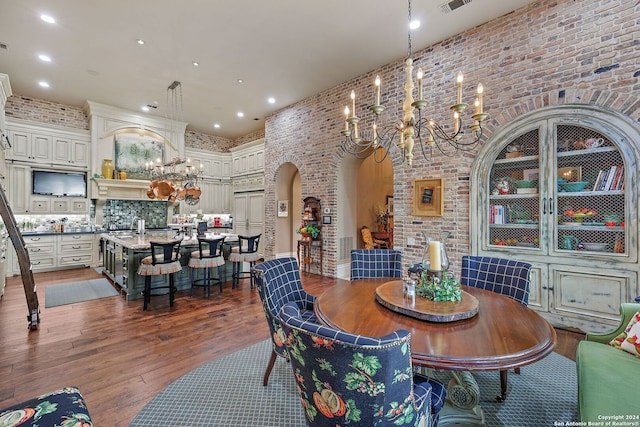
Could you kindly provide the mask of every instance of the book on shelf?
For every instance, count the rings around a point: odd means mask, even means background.
[[[602,170],[600,170],[594,183],[592,191],[598,191],[599,189],[600,184],[601,184],[604,173],[604,171]]]
[[[603,191],[608,191],[612,189],[612,184],[617,170],[617,166],[611,166],[611,167],[607,175],[607,179],[604,185]]]
[[[506,216],[506,211],[504,205],[490,205],[490,224],[503,224],[507,223]]]
[[[612,184],[612,190],[621,190],[622,184],[624,180],[624,166],[621,165],[617,167],[616,176],[615,174],[614,180]]]

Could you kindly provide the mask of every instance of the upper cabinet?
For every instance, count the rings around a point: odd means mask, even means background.
[[[88,131],[72,131],[46,127],[39,124],[33,124],[22,122],[12,121],[7,124],[9,140],[11,145],[6,152],[6,160],[11,161],[26,162],[30,164],[46,164],[54,167],[58,166],[87,169],[90,161],[90,136]]]
[[[231,149],[232,165],[233,192],[255,191],[264,190],[264,139],[260,139]]]
[[[588,106],[564,106],[542,109],[516,120],[494,134],[480,152],[473,166],[471,184],[471,233],[473,253],[524,260],[534,265],[529,306],[544,312],[555,325],[589,330],[606,329],[617,321],[619,305],[639,295],[637,266],[638,258],[638,201],[637,168],[640,129],[630,120],[610,111]]]

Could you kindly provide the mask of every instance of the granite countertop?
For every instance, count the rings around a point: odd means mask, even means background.
[[[150,241],[159,242],[168,242],[176,240],[183,236],[177,236],[175,230],[162,230],[158,231],[147,231],[143,234],[138,234],[134,232],[124,232],[120,231],[105,233],[101,233],[101,238],[111,241],[129,249],[150,249]],[[182,238],[181,246],[197,246],[198,241],[196,235],[186,237]],[[211,233],[206,233],[207,237],[222,236],[226,237],[229,242],[237,241],[237,235],[228,233],[221,233],[217,234]]]

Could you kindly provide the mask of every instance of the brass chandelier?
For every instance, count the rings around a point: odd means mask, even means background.
[[[481,139],[483,134],[482,122],[490,116],[483,111],[483,85],[478,83],[474,114],[470,117],[475,121],[469,128],[472,134],[468,137],[462,129],[462,114],[469,106],[462,101],[462,90],[463,74],[459,72],[456,79],[457,95],[456,104],[450,107],[453,112],[453,131],[447,131],[445,126],[432,118],[422,116],[427,104],[423,92],[423,72],[420,67],[417,72],[417,100],[414,99],[413,64],[411,48],[411,30],[408,29],[408,54],[405,63],[405,97],[402,108],[404,113],[402,122],[378,125],[378,117],[386,108],[380,104],[381,79],[377,75],[375,81],[375,103],[367,108],[375,115],[370,131],[357,129],[361,119],[356,115],[355,91],[351,91],[351,108],[345,107],[345,126],[341,133],[345,138],[343,146],[347,152],[359,158],[365,158],[373,155],[376,162],[382,162],[395,146],[400,150],[408,165],[412,165],[414,147],[417,142],[421,149],[424,158],[428,160],[432,157],[433,149],[439,150],[443,155],[452,157],[459,151],[471,151]],[[411,25],[411,0],[408,0],[408,20]]]

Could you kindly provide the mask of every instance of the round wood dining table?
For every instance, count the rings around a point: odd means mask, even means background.
[[[396,281],[401,292],[402,286],[401,280],[388,279],[366,279],[340,283],[318,296],[314,305],[314,311],[320,321],[332,327],[351,333],[379,337],[400,329],[408,330],[412,335],[411,344],[412,360],[415,365],[431,368],[459,371],[477,371],[502,370],[523,366],[540,360],[553,351],[556,341],[556,333],[552,326],[536,312],[506,296],[477,288],[463,286],[461,289],[477,298],[479,304],[478,313],[471,318],[449,322],[435,322],[422,320],[391,310],[376,301],[376,288],[392,280]]]

